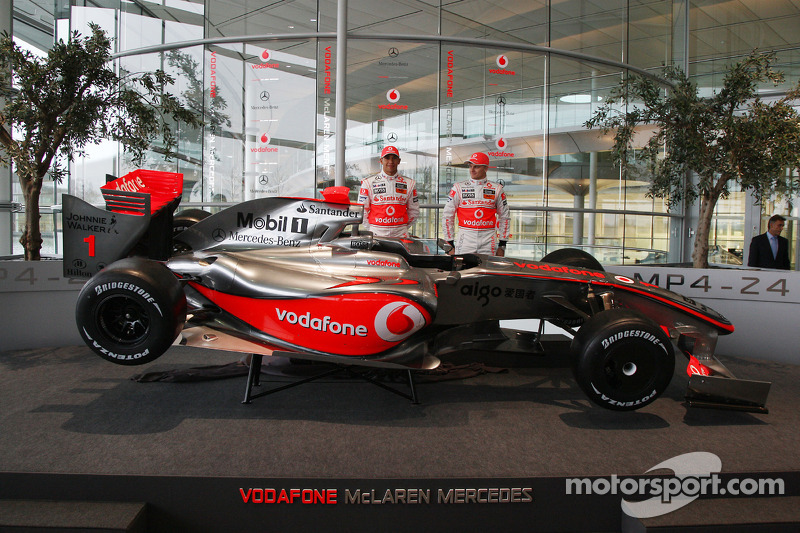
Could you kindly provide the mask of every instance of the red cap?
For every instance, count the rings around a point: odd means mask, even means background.
[[[489,166],[489,159],[487,155],[481,152],[476,152],[471,155],[468,162],[474,165],[478,165]]]
[[[385,157],[386,155],[391,154],[396,155],[399,159],[400,155],[399,152],[397,148],[393,146],[387,146],[382,150],[381,154],[381,158]]]

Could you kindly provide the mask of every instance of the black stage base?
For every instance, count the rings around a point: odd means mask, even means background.
[[[50,502],[71,502],[85,507],[87,502],[144,504],[142,532],[209,532],[320,531],[333,532],[374,531],[412,532],[427,531],[501,531],[684,532],[694,531],[701,527],[703,532],[795,532],[800,530],[800,497],[698,499],[680,510],[653,519],[635,519],[620,512],[620,495],[565,495],[565,478],[423,479],[295,479],[113,476],[69,474],[4,474],[0,475],[0,530],[6,531],[10,524],[3,512],[8,503],[23,500],[36,515],[19,518],[16,524],[38,525],[42,523],[74,528],[77,518],[71,516],[66,523],[62,507],[49,508]],[[797,472],[778,475],[794,490],[800,485],[800,476]],[[776,473],[746,473],[748,479],[775,478]],[[131,514],[131,507],[105,510],[107,520],[115,512]],[[735,476],[727,475],[722,477],[725,484]]]
[[[800,366],[731,358],[723,361],[739,377],[773,382],[768,415],[686,408],[682,400],[687,378],[681,364],[665,396],[638,412],[611,412],[590,404],[574,382],[563,358],[470,353],[449,360],[468,372],[417,378],[418,405],[357,378],[334,376],[241,404],[247,376],[236,368],[240,355],[175,347],[157,361],[142,367],[123,367],[104,362],[84,347],[0,352],[0,531],[68,530],[173,532],[358,531],[428,531],[675,532],[800,531]],[[781,495],[705,495],[676,510],[649,518],[632,518],[622,512],[623,491],[644,480],[663,479],[672,472],[655,466],[671,459],[701,452],[720,459],[719,486],[753,488],[760,482],[780,482]],[[229,366],[238,377],[184,382],[138,382],[130,379],[137,374],[198,376],[192,368],[208,365]],[[261,387],[282,386],[290,373],[296,378],[317,369],[266,362]],[[370,376],[401,389],[406,385],[401,377],[378,373]],[[97,518],[119,512],[119,519],[97,522]]]

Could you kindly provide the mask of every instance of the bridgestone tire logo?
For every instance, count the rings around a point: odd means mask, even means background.
[[[667,353],[668,353],[666,348],[659,338],[651,333],[641,330],[627,330],[622,332],[617,333],[606,338],[601,341],[603,349],[606,349],[614,343],[625,338],[640,338],[644,340],[660,347]]]
[[[149,292],[132,283],[126,282],[111,282],[98,285],[94,288],[96,295],[100,295],[106,291],[115,289],[128,291],[139,296],[149,303],[153,305],[161,316],[163,317],[164,315],[154,297],[149,294]]]

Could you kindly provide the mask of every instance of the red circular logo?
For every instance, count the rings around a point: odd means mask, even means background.
[[[269,50],[263,50],[261,54],[261,61],[264,62],[268,61],[270,58],[270,54]]]
[[[506,148],[507,147],[507,143],[505,139],[501,137],[499,138],[498,138],[495,144],[496,148],[500,150],[502,150]]]
[[[270,140],[270,136],[268,134],[264,133],[260,138],[261,142],[265,144],[269,144]]]
[[[388,101],[392,103],[396,103],[400,98],[400,94],[398,90],[396,89],[391,89],[386,93],[386,97]]]
[[[503,55],[499,55],[496,60],[496,63],[498,67],[503,68],[507,67],[509,64],[509,60],[507,56]]]

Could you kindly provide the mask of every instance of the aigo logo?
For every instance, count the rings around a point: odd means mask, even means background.
[[[509,64],[510,62],[507,56],[502,54],[498,56],[497,55],[496,62],[497,66],[501,68],[506,68]]]
[[[396,301],[385,305],[377,313],[374,321],[375,331],[380,338],[388,342],[397,342],[407,338],[426,325],[426,317],[414,306],[408,302],[400,301]]]

